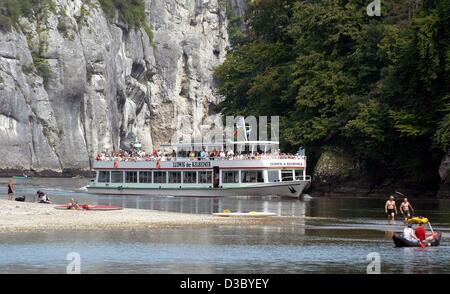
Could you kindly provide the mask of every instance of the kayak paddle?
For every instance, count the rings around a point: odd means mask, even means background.
[[[406,197],[404,194],[398,191],[395,191],[395,193],[401,196]]]

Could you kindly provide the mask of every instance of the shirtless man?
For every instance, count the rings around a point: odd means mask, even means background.
[[[403,201],[400,206],[400,211],[403,215],[405,219],[405,223],[407,223],[407,220],[412,217],[413,213],[414,215],[414,210],[412,206],[406,197],[403,200]]]
[[[389,225],[390,224],[394,224],[395,220],[395,216],[397,213],[397,209],[395,200],[394,196],[391,195],[389,199],[386,203],[385,206],[385,211],[388,216]]]

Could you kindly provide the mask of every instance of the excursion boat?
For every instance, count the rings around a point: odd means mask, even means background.
[[[244,142],[232,142],[235,150],[243,150],[243,152],[236,152],[232,158],[211,157],[199,158],[189,157],[189,152],[183,151],[193,147],[202,150],[225,150],[225,144],[199,144],[202,146],[195,146],[188,144],[163,145],[162,148],[170,148],[174,156],[169,160],[142,160],[120,161],[115,160],[103,161],[99,160],[94,163],[93,168],[96,172],[96,177],[87,188],[88,193],[108,195],[136,195],[202,197],[251,196],[266,196],[270,195],[299,198],[310,185],[312,179],[306,175],[306,155],[282,155],[267,153],[266,151],[279,146],[279,142],[267,141]],[[255,151],[260,150],[261,154]]]

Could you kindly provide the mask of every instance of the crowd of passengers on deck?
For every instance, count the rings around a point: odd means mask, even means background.
[[[154,150],[153,153],[148,153],[142,150],[131,150],[129,151],[121,150],[117,152],[106,150],[104,150],[96,156],[95,161],[129,161],[133,162],[146,161],[175,161],[179,158],[193,160],[251,160],[274,159],[298,159],[303,156],[277,152],[273,153],[265,153],[259,152],[244,154],[235,154],[234,150],[222,151],[216,150],[209,152],[204,150],[198,151],[182,151],[178,153],[174,150],[170,153],[164,153],[159,150]]]

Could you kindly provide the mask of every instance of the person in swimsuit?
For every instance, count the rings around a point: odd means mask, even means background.
[[[80,208],[79,204],[72,198],[68,204],[67,207],[68,210],[79,210]]]
[[[397,213],[397,209],[396,205],[395,198],[392,194],[389,199],[386,203],[385,206],[385,211],[388,217],[389,224],[394,224],[395,220],[395,216]]]
[[[8,184],[8,200],[13,200],[14,190],[13,192],[14,186],[14,185],[11,179],[10,181],[9,179]]]
[[[49,198],[44,192],[39,191],[37,192],[38,198],[38,203],[45,204],[51,204],[51,202]]]
[[[406,197],[403,200],[403,201],[400,206],[400,211],[403,215],[405,219],[405,223],[407,223],[408,219],[412,217],[414,213],[414,210],[412,206]]]

